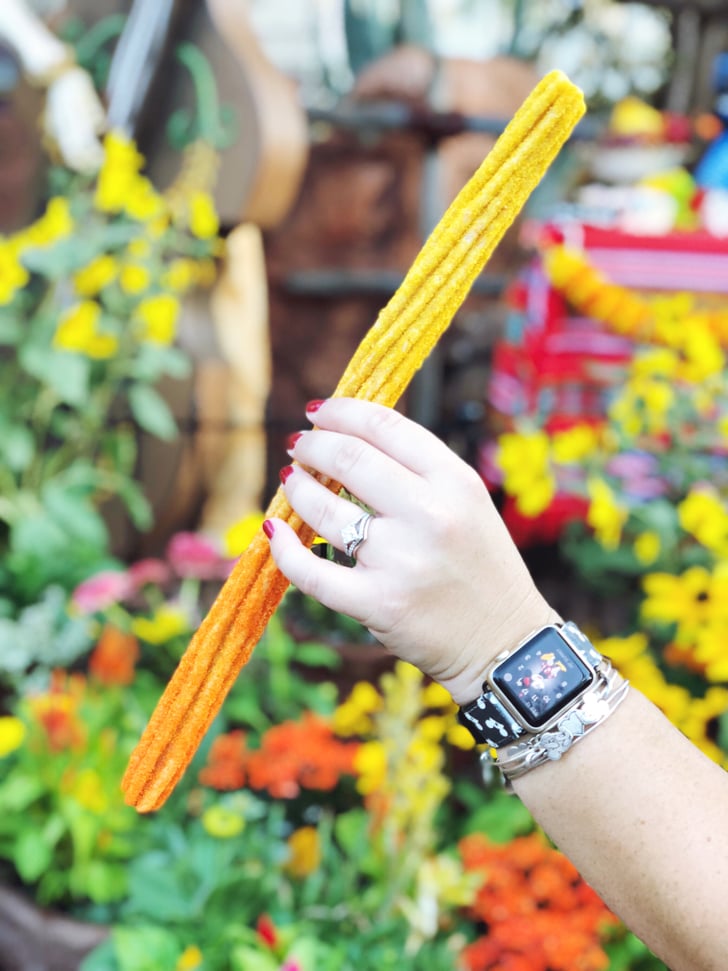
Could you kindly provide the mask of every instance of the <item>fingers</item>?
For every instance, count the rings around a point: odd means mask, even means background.
[[[345,546],[341,530],[355,521],[365,513],[360,506],[342,497],[335,495],[300,466],[288,466],[283,471],[282,476],[286,497],[294,510],[320,536],[339,550],[344,550]]]
[[[382,453],[416,474],[427,477],[438,471],[443,463],[451,463],[453,456],[451,450],[432,433],[393,409],[373,403],[350,398],[329,398],[322,402],[314,402],[315,410],[308,408],[307,415],[319,428],[355,437],[375,447]]]
[[[302,545],[298,537],[288,524],[279,519],[266,520],[265,531],[269,538],[272,556],[281,572],[302,592],[313,597],[332,610],[347,614],[362,623],[366,624],[368,612],[371,611],[372,597],[369,584],[363,571],[348,568],[317,556]]]
[[[351,435],[316,428],[301,433],[289,447],[289,454],[301,465],[323,474],[340,483],[360,501],[380,513],[398,515],[406,511],[426,487],[422,478],[367,442]],[[288,489],[302,484],[299,476],[295,481],[286,479],[286,489],[289,500],[299,514],[314,528],[325,522],[320,518],[327,515],[327,511],[317,512],[314,520],[309,519],[310,502],[305,513],[296,505],[297,494]],[[325,488],[317,496],[319,503],[326,503]],[[348,515],[348,522],[352,517],[352,510],[340,510],[342,515]],[[328,502],[328,510],[334,508]]]

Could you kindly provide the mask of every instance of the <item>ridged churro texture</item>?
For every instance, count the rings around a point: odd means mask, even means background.
[[[457,196],[427,241],[402,283],[356,351],[333,394],[355,397],[390,405],[395,404],[452,319],[484,265],[584,113],[583,94],[560,72],[551,72],[537,85],[504,131],[477,172]],[[240,558],[182,658],[131,757],[121,785],[127,801],[141,812],[155,810],[165,802],[187,767],[236,678],[252,652],[289,584],[272,561],[267,539],[260,533]],[[315,535],[292,510],[279,489],[265,515],[285,519],[308,545]],[[340,484],[322,479],[334,491]]]

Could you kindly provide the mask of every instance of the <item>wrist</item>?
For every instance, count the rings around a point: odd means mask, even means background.
[[[486,670],[497,655],[506,650],[510,650],[537,628],[550,624],[562,623],[562,617],[536,592],[532,595],[526,600],[512,617],[486,632],[480,646],[473,653],[472,661],[459,675],[442,683],[451,695],[455,703],[461,706],[470,702],[480,695]]]

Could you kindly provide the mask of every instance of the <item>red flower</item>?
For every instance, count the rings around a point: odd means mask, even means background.
[[[135,664],[139,657],[138,641],[134,635],[123,632],[113,625],[107,624],[104,628],[89,661],[89,673],[96,680],[105,685],[128,685],[133,682],[135,674]]]
[[[278,935],[274,923],[266,913],[259,916],[256,927],[256,930],[261,941],[268,947],[273,949],[277,946],[278,940]]]
[[[198,777],[201,784],[223,791],[239,789],[245,784],[246,773],[245,768],[247,753],[245,733],[239,730],[218,736],[213,742],[208,757],[207,764],[200,772]]]

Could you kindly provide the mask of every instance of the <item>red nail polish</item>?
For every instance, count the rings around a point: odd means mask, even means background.
[[[266,519],[262,525],[263,530],[268,539],[271,539],[274,533],[274,525],[271,521]]]
[[[306,406],[306,414],[317,412],[324,403],[326,399],[315,399],[308,402]]]
[[[279,473],[280,479],[283,484],[285,483],[294,470],[292,465],[288,465],[281,468]]]
[[[287,439],[286,446],[288,451],[292,451],[298,441],[302,436],[303,432],[297,431],[299,432],[292,433]]]

